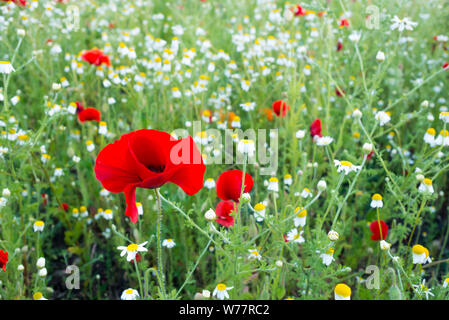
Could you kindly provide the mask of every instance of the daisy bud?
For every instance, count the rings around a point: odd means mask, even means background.
[[[24,37],[26,33],[24,29],[17,29],[17,35],[20,37]]]
[[[425,177],[423,177],[425,176],[421,174],[417,174],[416,177],[416,178],[419,182],[423,182]]]
[[[215,220],[216,219],[216,215],[213,209],[209,209],[205,214],[205,218],[206,220],[211,222]]]
[[[326,182],[324,180],[320,180],[317,185],[318,190],[322,192],[326,190],[327,186]]]
[[[362,113],[359,109],[355,109],[352,114],[352,115],[355,119],[359,119],[362,118]]]
[[[275,263],[277,267],[281,268],[283,266],[283,262],[281,260],[277,260]]]
[[[41,257],[37,260],[36,266],[40,269],[44,268],[45,266],[45,258]]]
[[[301,139],[303,139],[305,135],[305,130],[298,130],[296,133],[296,138]]]
[[[429,102],[426,100],[425,100],[421,103],[421,107],[426,108],[429,106]]]
[[[380,242],[380,246],[381,250],[389,250],[391,246],[392,245],[384,240],[381,240]]]
[[[251,198],[250,194],[248,193],[243,193],[241,198],[242,202],[242,203],[246,203],[250,202]]]
[[[376,56],[376,60],[380,62],[383,62],[385,60],[385,56],[384,52],[380,51],[378,51]]]
[[[201,293],[197,292],[194,297],[194,300],[202,300],[203,299],[203,295]]]
[[[18,266],[17,270],[21,272],[24,270],[24,266],[22,264],[18,265]]]
[[[38,275],[41,277],[46,277],[47,275],[47,269],[45,268],[43,268],[39,270]]]
[[[3,197],[9,197],[11,194],[10,190],[8,188],[4,188],[2,192]]]
[[[339,239],[339,235],[336,231],[332,230],[330,232],[329,230],[328,237],[330,241],[337,241]]]
[[[57,91],[61,89],[61,84],[57,83],[53,83],[52,86],[52,90]]]
[[[365,143],[362,148],[364,153],[367,154],[368,154],[373,151],[373,145],[369,143]]]
[[[209,290],[203,290],[202,292],[202,296],[205,298],[210,298],[211,293],[210,292]]]

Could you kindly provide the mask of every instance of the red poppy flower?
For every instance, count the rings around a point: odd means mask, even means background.
[[[1,0],[4,2],[12,2],[16,4],[17,5],[21,6],[25,6],[27,4],[26,0]]]
[[[131,263],[135,264],[133,263],[137,262],[141,262],[142,258],[141,254],[139,253],[137,253],[135,259],[133,259],[132,258]]]
[[[445,62],[442,67],[444,69],[448,69],[449,71],[449,62]]]
[[[322,137],[322,131],[321,120],[318,118],[311,124],[310,129],[310,134],[312,137],[317,136]]]
[[[370,160],[374,154],[374,151],[371,151],[367,156],[367,160]]]
[[[237,205],[234,201],[230,200],[222,200],[217,204],[215,212],[216,212],[217,217],[216,221],[217,223],[226,227],[229,227],[234,225],[234,216],[231,216],[230,213],[236,214],[238,210],[238,206]]]
[[[90,108],[84,108],[84,107],[80,102],[76,102],[77,108],[77,112],[78,120],[83,123],[83,122],[88,121],[95,121],[100,122],[101,120],[101,112],[98,110],[94,108],[88,107]]]
[[[48,195],[46,193],[42,193],[44,194],[41,194],[41,196],[43,200],[43,204],[44,206],[47,205],[48,199]]]
[[[109,57],[103,53],[104,52],[98,49],[94,49],[90,50],[84,51],[81,57],[82,59],[83,60],[91,64],[98,66],[105,64],[109,67],[111,65]]]
[[[389,229],[387,224],[382,220],[380,220],[381,230],[379,227],[379,221],[375,220],[370,225],[370,229],[372,233],[371,238],[371,239],[375,241],[379,241],[381,240],[380,229],[382,232],[382,240],[385,240],[387,236],[388,232]]]
[[[301,7],[300,5],[296,5],[293,10],[295,16],[300,16],[298,15],[302,16],[306,14],[306,10]]]
[[[69,208],[69,205],[68,204],[64,202],[64,203],[61,204],[61,208],[65,211],[67,212]]]
[[[176,140],[168,133],[156,130],[142,129],[122,135],[120,139],[102,149],[96,158],[95,171],[96,177],[107,190],[115,193],[124,192],[127,205],[125,213],[134,224],[138,219],[138,214],[135,197],[135,191],[137,187],[151,189],[160,187],[169,182],[176,184],[185,192],[190,195],[197,193],[203,187],[203,179],[206,168],[199,150],[190,136],[180,140]]]
[[[239,170],[230,170],[222,173],[217,180],[216,185],[217,196],[223,200],[232,200],[236,202],[239,202],[240,195],[242,186],[242,182],[243,172]],[[244,183],[245,185],[243,193],[247,193],[251,191],[254,183],[252,177],[247,173],[245,173],[245,179]]]
[[[346,19],[341,19],[340,24],[339,26],[342,27],[348,27],[349,25],[349,21]]]
[[[341,89],[340,91],[337,87],[336,91],[336,95],[340,97],[341,97],[345,95],[345,90]]]
[[[343,47],[343,44],[339,41],[337,44],[337,51],[341,51]]]
[[[6,272],[6,265],[8,261],[8,252],[1,250],[0,251],[0,268],[3,269],[4,272]]]
[[[275,114],[279,117],[284,117],[289,109],[290,109],[290,107],[285,101],[281,100],[278,100],[274,102],[273,101],[272,108]]]

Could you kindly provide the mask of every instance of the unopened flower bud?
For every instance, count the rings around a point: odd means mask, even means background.
[[[242,203],[248,203],[251,199],[251,197],[249,193],[243,193],[241,197],[242,201]]]
[[[376,56],[376,60],[380,62],[383,62],[385,60],[385,56],[384,52],[380,51],[378,51]]]
[[[381,240],[380,242],[380,246],[381,250],[389,250],[391,246],[392,245],[384,240]]]
[[[40,269],[44,268],[45,266],[45,258],[41,257],[37,260],[36,266]]]
[[[373,151],[373,145],[369,143],[365,143],[362,148],[364,153],[364,154],[368,154]]]
[[[47,269],[45,268],[43,268],[39,270],[38,275],[41,277],[46,277],[47,275]]]
[[[283,266],[283,262],[281,260],[277,260],[275,263],[277,267],[281,268]]]
[[[339,239],[339,235],[336,231],[332,230],[330,232],[329,230],[328,237],[330,241],[337,241]]]
[[[318,190],[321,191],[325,191],[327,187],[327,185],[325,181],[324,180],[320,180],[317,185]]]
[[[362,113],[359,109],[355,109],[352,114],[352,115],[355,119],[359,119],[362,118]]]
[[[421,107],[426,108],[429,106],[429,102],[426,100],[424,100],[423,102],[422,100]]]
[[[205,214],[205,219],[208,221],[214,221],[216,219],[216,215],[213,209],[209,209]]]
[[[422,174],[418,174],[417,173],[416,178],[419,182],[423,182],[425,178],[426,177]]]

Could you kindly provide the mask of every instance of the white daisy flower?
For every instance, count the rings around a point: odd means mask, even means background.
[[[137,300],[140,296],[137,290],[130,288],[127,289],[123,291],[121,296],[121,300]]]
[[[296,243],[303,243],[305,240],[302,235],[303,235],[304,231],[302,229],[299,233],[298,229],[295,228],[288,232],[287,237],[287,241],[292,241]]]
[[[227,291],[228,291],[234,288],[232,287],[228,287],[224,284],[219,282],[213,292],[213,296],[216,297],[221,300],[228,299],[229,299],[229,295]]]
[[[163,240],[162,245],[163,246],[169,248],[171,248],[175,246],[176,244],[173,239],[170,238],[168,239]]]
[[[125,255],[126,253],[127,257],[127,261],[129,261],[134,260],[138,252],[144,252],[149,251],[144,247],[148,242],[149,241],[145,241],[145,242],[141,244],[137,244],[133,243],[125,247],[126,246],[121,246],[117,247],[117,249],[122,251],[120,255],[121,257]]]

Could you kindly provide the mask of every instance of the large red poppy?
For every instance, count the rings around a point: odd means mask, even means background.
[[[240,195],[242,186],[242,182],[243,172],[239,170],[230,170],[222,173],[217,180],[216,185],[217,196],[223,200],[232,200],[236,202],[239,202]],[[244,183],[245,185],[243,193],[247,193],[251,191],[254,183],[252,177],[247,173],[245,173],[245,179]]]
[[[95,121],[100,122],[101,120],[101,112],[98,110],[94,108],[88,107],[90,108],[84,108],[84,107],[80,102],[76,102],[77,108],[77,115],[80,122],[91,121]]]
[[[135,191],[137,187],[150,189],[157,188],[169,182],[176,184],[185,192],[190,195],[197,193],[203,187],[203,179],[206,168],[199,150],[190,136],[184,139],[176,140],[168,133],[156,130],[142,129],[122,135],[120,139],[102,149],[96,158],[95,171],[96,177],[107,190],[115,193],[124,192],[127,204],[125,214],[130,217],[134,224],[138,219],[138,214],[135,197]]]
[[[229,227],[234,225],[234,218],[235,217],[230,215],[232,211],[234,216],[235,215],[238,211],[238,207],[237,205],[234,201],[230,200],[222,200],[217,204],[215,212],[216,212],[217,217],[216,222],[226,227]]]
[[[385,240],[387,236],[388,232],[389,229],[387,224],[382,220],[380,220],[381,230],[379,227],[379,222],[377,219],[370,224],[370,229],[372,233],[371,238],[372,240],[376,241],[380,241],[381,239],[380,229],[381,231],[382,229],[382,240]]]
[[[285,101],[281,100],[278,100],[274,102],[273,101],[272,108],[275,114],[279,117],[284,117],[289,109],[290,109],[290,107]]]
[[[8,252],[1,250],[0,251],[0,268],[3,269],[4,272],[6,272],[6,265],[9,259],[8,258]]]
[[[90,50],[84,51],[81,57],[82,59],[83,60],[91,64],[98,66],[105,64],[109,67],[111,65],[109,57],[100,50],[98,49],[94,49]]]
[[[310,134],[312,137],[317,136],[322,137],[322,131],[321,120],[318,118],[311,124],[310,129]]]

